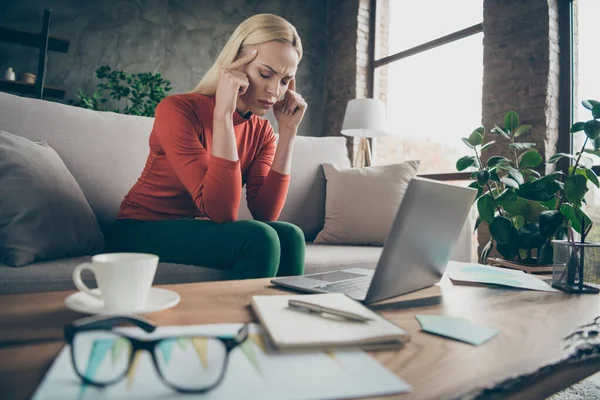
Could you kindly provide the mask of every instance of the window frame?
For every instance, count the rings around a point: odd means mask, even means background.
[[[373,34],[369,36],[368,52],[369,54],[367,83],[368,93],[368,97],[374,98],[375,76],[375,69],[421,53],[474,35],[483,32],[483,21],[479,23],[437,38],[394,54],[389,55],[379,59],[375,60],[375,47],[377,31],[377,20],[378,0],[370,0],[370,11],[369,20],[370,30]],[[443,181],[451,181],[470,180],[471,172],[451,172],[449,173],[419,174],[420,177]],[[373,147],[372,138],[369,138],[371,146]]]
[[[574,122],[573,116],[576,105],[575,100],[574,45],[574,9],[573,4],[574,0],[559,0],[557,4],[558,8],[559,40],[559,46],[560,52],[559,59],[561,75],[560,74],[559,117],[559,132],[557,148],[558,152],[573,154],[573,136],[569,131]],[[571,161],[564,158],[558,166],[559,169],[566,173]],[[591,168],[597,175],[600,174],[600,165],[595,165]],[[569,94],[566,96],[562,95],[565,93]]]

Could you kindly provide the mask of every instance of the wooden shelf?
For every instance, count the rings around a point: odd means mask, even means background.
[[[38,34],[16,30],[14,29],[0,26],[0,41],[10,42],[32,47],[39,48],[42,46],[42,34]],[[50,37],[48,43],[48,50],[56,51],[63,53],[67,53],[69,48],[70,42],[69,40],[55,37]]]
[[[36,94],[36,85],[17,81],[12,81],[0,79],[0,91],[14,92],[14,93],[34,95]],[[49,97],[62,99],[66,93],[65,89],[60,88],[51,86],[44,86],[44,97]]]

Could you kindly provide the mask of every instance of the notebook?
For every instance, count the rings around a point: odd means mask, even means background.
[[[328,294],[253,296],[251,304],[254,311],[275,348],[280,351],[305,350],[318,350],[349,347],[356,347],[369,350],[391,349],[400,347],[410,339],[406,331],[342,293],[326,293]],[[301,312],[288,307],[289,299],[297,299],[359,314],[373,320],[366,322],[354,322],[341,319],[325,318],[318,314]]]

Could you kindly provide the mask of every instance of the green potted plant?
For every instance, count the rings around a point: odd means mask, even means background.
[[[495,126],[490,132],[505,139],[504,144],[510,156],[491,156],[484,164],[482,155],[495,141],[484,143],[485,127],[480,127],[473,131],[469,137],[461,139],[475,153],[461,158],[455,163],[458,170],[476,169],[470,174],[473,181],[469,186],[479,190],[476,201],[478,214],[475,230],[482,224],[488,224],[491,238],[481,251],[480,262],[484,263],[494,248],[506,261],[529,265],[550,265],[553,261],[553,240],[567,238],[571,228],[584,236],[591,229],[592,221],[582,208],[589,182],[600,188],[599,179],[592,169],[592,159],[584,153],[600,155],[600,103],[593,100],[583,101],[583,106],[592,111],[593,120],[575,123],[570,133],[585,132],[586,137],[582,149],[574,154],[557,153],[546,161],[552,165],[565,157],[574,161],[566,173],[558,170],[544,176],[539,173],[544,159],[535,148],[535,143],[515,140],[531,130],[531,125],[521,125],[516,111],[510,111],[505,115],[503,127]],[[594,144],[593,149],[586,148],[590,140]]]
[[[104,82],[97,84],[97,89],[91,96],[79,90],[77,100],[69,100],[68,103],[83,108],[104,111],[111,111],[124,114],[154,117],[156,107],[171,89],[169,80],[163,78],[160,73],[142,73],[132,74],[117,70],[113,70],[108,66],[101,66],[95,72],[95,76]],[[123,110],[117,106],[111,108],[106,105],[110,98],[113,105],[124,104]],[[106,97],[105,91],[108,91],[108,97]]]

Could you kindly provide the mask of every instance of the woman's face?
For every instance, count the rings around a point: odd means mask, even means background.
[[[254,46],[248,46],[248,52],[255,48],[259,51],[256,57],[241,70],[248,76],[249,86],[246,92],[237,99],[237,111],[243,115],[249,111],[262,117],[286,92],[289,84],[296,74],[299,56],[291,44],[272,41]]]

